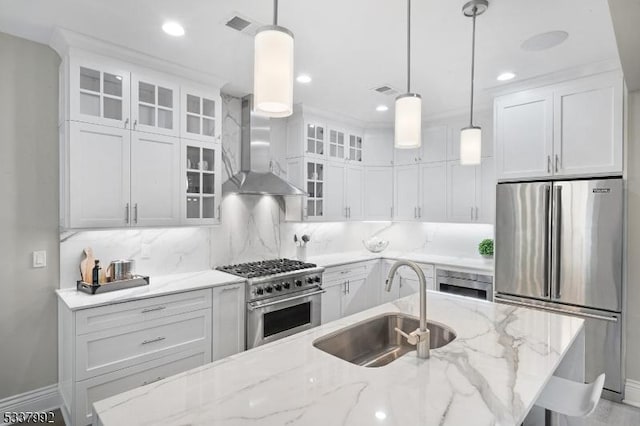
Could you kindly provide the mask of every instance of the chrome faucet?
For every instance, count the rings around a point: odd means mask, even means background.
[[[398,260],[390,269],[385,288],[388,293],[391,289],[394,276],[398,268],[402,266],[407,266],[414,270],[418,277],[420,285],[420,319],[419,328],[408,334],[396,327],[394,330],[406,338],[408,343],[416,346],[418,358],[428,359],[430,355],[430,333],[427,327],[427,308],[426,279],[424,273],[416,263],[404,260]]]

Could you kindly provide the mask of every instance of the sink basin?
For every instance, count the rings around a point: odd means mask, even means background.
[[[316,348],[353,364],[368,367],[380,367],[388,364],[407,353],[415,350],[415,346],[408,344],[405,338],[395,331],[396,327],[409,334],[419,327],[419,318],[402,314],[392,313],[374,317],[317,339],[312,343]],[[435,349],[445,346],[456,338],[456,334],[452,329],[440,324],[428,321],[427,327],[430,332],[430,348]]]

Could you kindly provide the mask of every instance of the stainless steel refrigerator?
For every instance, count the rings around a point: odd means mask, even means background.
[[[586,336],[586,380],[590,382],[602,372],[606,373],[604,397],[620,401],[623,390],[622,344],[623,218],[623,184],[620,178],[605,179],[514,183],[501,183],[497,184],[495,283],[495,301],[532,307],[585,318]]]

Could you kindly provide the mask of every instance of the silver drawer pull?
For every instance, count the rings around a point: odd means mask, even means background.
[[[346,274],[351,272],[351,270],[343,270],[345,271],[341,271],[340,274]]]
[[[158,306],[160,307],[149,308],[142,310],[141,313],[146,313],[163,310],[167,308],[164,306]]]
[[[142,386],[154,383],[164,379],[164,377],[157,377],[157,378],[147,381],[145,381]]]
[[[144,345],[148,344],[162,341],[166,339],[165,337],[156,337],[158,338],[143,341],[142,344],[143,345]]]

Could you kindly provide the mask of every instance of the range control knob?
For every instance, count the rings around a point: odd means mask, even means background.
[[[275,290],[278,291],[282,291],[282,285],[280,284],[276,284],[274,287]]]
[[[259,295],[263,295],[264,293],[264,292],[263,288],[257,288],[256,290],[256,294]]]
[[[301,287],[303,283],[302,280],[298,279],[295,281],[295,285],[298,287]]]
[[[318,283],[322,280],[321,279],[320,276],[316,276],[314,279],[315,282]]]
[[[283,282],[283,285],[284,289],[289,289],[290,287],[290,283],[288,282]]]
[[[267,293],[272,293],[273,289],[271,286],[267,286],[266,285],[265,290]]]
[[[306,281],[308,282],[306,283],[312,284],[314,281],[313,277],[308,277]]]

